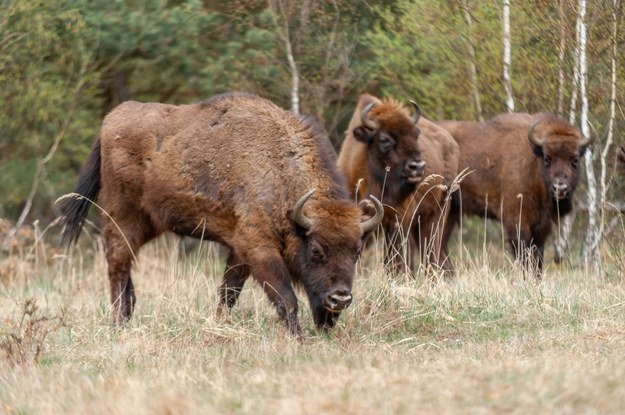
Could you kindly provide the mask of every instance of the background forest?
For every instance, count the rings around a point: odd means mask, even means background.
[[[625,33],[621,0],[349,0],[0,0],[0,414],[337,414],[623,414],[625,406],[625,178],[614,174],[615,147],[624,145]],[[511,110],[558,113],[598,138],[584,162],[572,221],[557,224],[548,246],[543,280],[529,279],[506,248],[501,227],[480,218],[464,221],[450,246],[458,270],[455,278],[431,280],[422,273],[391,276],[383,264],[383,237],[357,261],[353,302],[330,332],[317,331],[303,293],[298,293],[304,340],[290,337],[259,283],[248,282],[229,316],[218,315],[218,288],[224,272],[224,252],[215,244],[202,244],[183,254],[180,239],[170,235],[146,244],[132,270],[138,301],[132,320],[121,328],[112,324],[105,249],[92,224],[85,226],[79,244],[69,250],[60,246],[54,200],[72,190],[105,114],[126,99],[186,104],[232,90],[255,92],[321,123],[338,149],[358,98],[364,92],[419,103],[424,117],[478,120]]]
[[[425,116],[432,119],[485,119],[507,110],[507,99],[517,111],[559,113],[579,124],[583,101],[587,103],[586,117],[599,138],[594,147],[590,182],[584,176],[578,196],[580,218],[590,205],[601,213],[622,209],[623,186],[613,182],[613,144],[621,142],[625,121],[622,107],[624,76],[620,52],[625,41],[620,0],[590,1],[582,21],[587,34],[583,53],[587,72],[580,77],[579,3],[575,1],[474,1],[466,0],[334,1],[85,0],[1,0],[0,13],[0,216],[20,225],[40,218],[46,224],[55,218],[54,199],[71,190],[105,114],[126,99],[188,104],[218,93],[235,90],[255,92],[287,108],[315,118],[324,125],[337,149],[359,94],[365,92],[419,102]],[[504,87],[503,5],[509,5],[510,59],[510,91]],[[593,233],[611,230],[608,215],[599,219],[604,228]],[[595,199],[585,196],[589,182]],[[585,221],[578,221],[581,232],[585,232]]]

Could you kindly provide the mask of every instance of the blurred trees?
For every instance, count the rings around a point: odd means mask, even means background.
[[[30,219],[53,217],[53,199],[71,190],[105,113],[125,99],[179,103],[199,101],[220,92],[239,90],[258,93],[289,109],[292,104],[294,66],[297,70],[299,111],[323,122],[335,146],[339,144],[359,93],[366,92],[417,100],[427,118],[477,119],[482,114],[486,118],[506,111],[506,92],[503,80],[503,1],[447,0],[440,2],[413,0],[355,2],[343,0],[0,0],[0,216],[16,220],[26,203],[31,189],[36,188]],[[578,1],[510,0],[511,86],[517,111],[573,113],[577,121],[576,32]],[[586,20],[588,33],[587,46],[589,120],[599,134],[599,144],[606,141],[610,116],[613,67],[616,72],[616,115],[611,128],[615,144],[622,144],[623,114],[620,108],[625,78],[619,56],[614,68],[611,59],[612,49],[622,50],[625,31],[613,29],[622,20],[621,1],[599,0],[588,4]],[[623,183],[612,183],[609,168],[607,202],[622,202]],[[57,139],[59,147],[47,164],[42,162]],[[288,58],[285,41],[287,32],[292,63]]]

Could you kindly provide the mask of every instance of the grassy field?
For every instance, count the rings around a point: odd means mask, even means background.
[[[548,266],[541,284],[524,276],[501,252],[501,244],[473,242],[477,249],[456,248],[458,275],[454,280],[431,283],[420,278],[390,278],[383,272],[379,249],[369,250],[360,261],[352,305],[329,334],[315,332],[307,303],[302,301],[300,317],[307,338],[301,343],[291,338],[257,285],[249,282],[230,318],[216,318],[217,289],[224,264],[216,247],[206,244],[189,256],[181,258],[175,239],[161,239],[143,248],[133,274],[139,302],[132,322],[122,330],[110,324],[105,260],[98,238],[83,237],[80,247],[69,253],[42,243],[23,242],[0,259],[0,414],[108,413],[159,414],[459,414],[505,413],[510,414],[625,414],[625,280],[620,245],[605,250],[605,264],[601,270]]]

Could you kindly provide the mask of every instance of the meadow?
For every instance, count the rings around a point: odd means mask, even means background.
[[[606,246],[603,265],[598,271],[580,264],[556,266],[550,261],[541,282],[526,277],[490,233],[463,229],[466,240],[454,242],[458,273],[454,279],[431,281],[419,275],[391,277],[384,272],[379,245],[367,250],[360,261],[354,288],[354,303],[342,315],[336,328],[328,333],[316,332],[305,297],[300,291],[300,318],[306,337],[301,342],[291,337],[257,284],[248,282],[231,316],[217,317],[217,289],[223,269],[223,254],[217,246],[205,243],[188,255],[181,255],[178,238],[162,238],[144,247],[133,272],[138,301],[134,317],[125,328],[111,325],[106,265],[99,235],[87,231],[76,249],[64,250],[45,242],[44,230],[36,228],[0,259],[0,411],[6,414],[115,413],[154,414],[455,414],[459,413],[554,414],[617,414],[625,411],[625,289],[622,236]]]

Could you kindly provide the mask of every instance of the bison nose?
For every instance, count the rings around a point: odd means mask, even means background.
[[[339,312],[347,308],[351,304],[352,300],[352,296],[349,290],[345,289],[338,289],[328,294],[325,299],[325,306],[328,311],[335,312]]]
[[[408,162],[407,162],[405,167],[406,169],[406,176],[408,179],[413,178],[420,178],[424,173],[424,169],[426,165],[425,161],[419,160],[413,160]]]
[[[569,192],[569,188],[568,184],[560,182],[559,182],[552,184],[552,191],[556,199],[563,199],[567,197]]]

